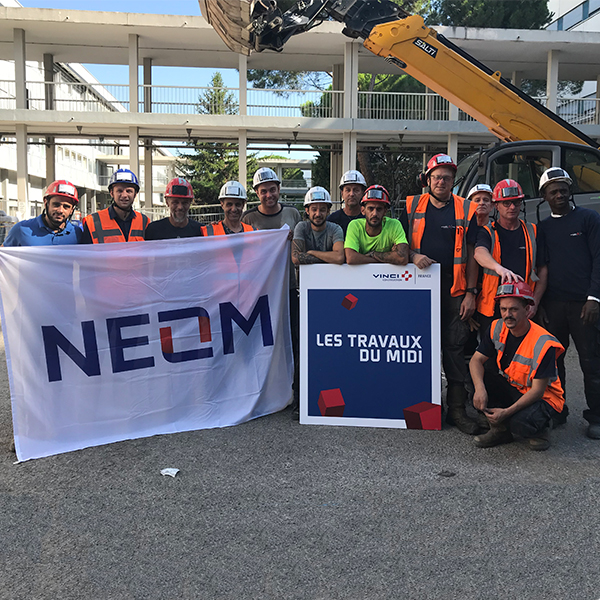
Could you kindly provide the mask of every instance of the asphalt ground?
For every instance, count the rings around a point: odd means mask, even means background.
[[[567,424],[552,432],[552,447],[547,452],[533,453],[522,442],[486,450],[474,448],[471,438],[450,427],[438,432],[303,426],[291,420],[290,409],[240,426],[127,441],[18,464],[8,449],[12,431],[6,367],[2,347],[0,379],[0,599],[285,599],[407,599],[600,599],[599,549],[600,443],[584,438],[582,379],[572,351],[568,357],[571,416]],[[179,467],[177,478],[161,476],[161,468]]]

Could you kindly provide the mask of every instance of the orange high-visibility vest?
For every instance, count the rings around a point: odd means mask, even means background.
[[[491,269],[483,268],[482,288],[477,300],[477,310],[482,314],[489,317],[493,317],[495,306],[495,302],[494,298],[496,294],[497,288],[500,283],[500,277]],[[535,288],[535,284],[539,279],[535,268],[537,256],[536,231],[536,225],[529,223],[525,223],[521,220],[519,220],[521,226],[524,232],[526,247],[526,275],[525,280],[533,291]],[[490,226],[483,227],[490,233],[492,242],[491,249],[492,258],[499,264],[501,264],[501,249],[495,222]]]
[[[149,221],[148,217],[140,213],[134,211],[134,216],[131,223],[128,239],[126,240],[116,221],[110,216],[109,209],[107,208],[85,217],[84,222],[87,226],[90,232],[93,243],[111,243],[132,241],[144,241],[144,233]]]
[[[530,321],[530,329],[519,346],[506,371],[501,370],[500,364],[504,351],[509,330],[501,319],[492,322],[490,333],[491,338],[497,351],[497,364],[500,374],[507,379],[510,384],[523,394],[530,390],[538,368],[548,349],[555,348],[557,358],[564,353],[564,348],[556,338],[536,323]],[[559,379],[556,375],[548,385],[541,398],[560,413],[565,403],[563,390]]]
[[[212,223],[202,227],[202,235],[205,236],[222,235],[226,235],[225,229],[223,225],[223,220],[216,223]],[[242,231],[238,233],[251,231],[255,231],[254,227],[245,223],[241,223],[242,227]]]
[[[451,296],[457,297],[465,294],[467,285],[466,277],[467,253],[466,234],[470,223],[475,214],[477,205],[454,194],[452,195],[455,211],[455,222],[456,226],[454,252],[453,279],[453,285],[451,289]],[[409,196],[406,200],[406,210],[408,217],[408,224],[409,228],[408,235],[411,250],[417,253],[421,253],[421,243],[425,228],[425,215],[430,197],[429,193],[418,196]]]

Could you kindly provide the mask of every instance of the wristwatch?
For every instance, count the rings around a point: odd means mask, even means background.
[[[473,287],[471,288],[467,288],[466,291],[467,292],[472,294],[476,296],[478,295],[479,291],[477,287]]]

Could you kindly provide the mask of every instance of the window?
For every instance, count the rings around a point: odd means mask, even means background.
[[[576,25],[582,21],[584,17],[583,4],[581,4],[572,10],[567,13],[562,17],[563,25],[563,29],[567,30]]]
[[[541,150],[539,151],[532,151],[525,153],[509,153],[498,156],[490,165],[490,175],[489,180],[492,187],[498,182],[508,178],[516,180],[521,186],[526,198],[535,198],[539,197],[539,180],[543,172],[552,165],[552,150]]]
[[[600,164],[598,154],[584,150],[577,150],[567,149],[565,153],[565,168],[574,181],[573,190],[574,193],[583,193],[596,192],[600,191]]]

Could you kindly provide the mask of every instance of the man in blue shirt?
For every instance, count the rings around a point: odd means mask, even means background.
[[[44,194],[44,211],[40,216],[16,223],[8,233],[3,244],[5,247],[20,246],[62,245],[79,243],[83,232],[69,221],[78,203],[78,195],[76,187],[66,180],[58,180],[50,184]]]

